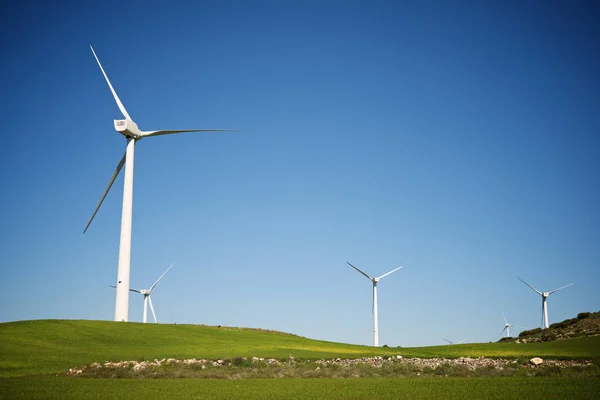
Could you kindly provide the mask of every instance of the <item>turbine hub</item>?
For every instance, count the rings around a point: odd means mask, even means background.
[[[141,294],[145,296],[149,295],[151,293],[147,290],[145,289],[141,289],[143,290],[140,290]]]

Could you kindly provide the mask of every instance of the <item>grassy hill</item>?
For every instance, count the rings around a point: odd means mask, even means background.
[[[377,349],[364,346],[349,345],[312,340],[297,336],[273,331],[192,325],[170,325],[78,320],[38,320],[6,323],[0,324],[0,376],[56,372],[91,362],[152,359],[157,358],[214,358],[244,356],[282,358],[292,356],[303,358],[374,355]]]
[[[580,358],[600,358],[600,336],[576,338],[553,342],[518,344],[512,343],[469,344],[412,348],[378,348],[314,340],[284,333],[263,330],[189,325],[169,325],[76,320],[39,320],[0,323],[0,377],[30,375],[62,372],[71,367],[84,365],[94,362],[132,360],[147,360],[166,358],[204,358],[208,359],[229,358],[240,356],[284,359],[292,355],[297,358],[328,358],[339,357],[352,358],[386,354],[393,355],[398,354],[408,357],[441,357],[454,358],[462,356],[511,357]]]

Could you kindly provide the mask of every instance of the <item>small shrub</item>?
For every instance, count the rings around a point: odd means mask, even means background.
[[[519,335],[519,337],[525,337],[529,336],[534,335],[541,332],[543,330],[540,328],[535,328],[531,330],[526,330],[522,331]]]
[[[489,365],[491,366],[487,366],[479,368],[473,371],[470,371],[465,367],[466,370],[462,376],[468,377],[469,376],[475,376],[484,377],[493,376],[497,376],[501,375],[501,372],[493,366]]]
[[[565,328],[574,324],[579,321],[577,318],[571,318],[573,319],[563,320],[565,321],[555,323],[550,325],[550,328],[555,329]]]
[[[534,369],[534,371],[533,375],[536,376],[555,377],[559,377],[562,375],[562,371],[560,367],[553,365],[550,365],[546,366],[542,366]]]
[[[577,315],[577,319],[581,320],[586,318],[590,316],[592,314],[589,312],[582,312]]]
[[[248,367],[252,365],[252,361],[244,357],[235,357],[235,358],[225,361],[231,363],[231,365],[241,367]]]
[[[557,334],[555,332],[547,330],[545,330],[541,335],[541,340],[545,342],[554,340],[557,338]]]

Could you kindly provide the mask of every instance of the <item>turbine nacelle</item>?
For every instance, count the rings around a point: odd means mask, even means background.
[[[142,133],[135,122],[130,119],[126,119],[122,120],[114,120],[114,124],[115,130],[121,134],[126,137],[131,137],[137,140],[141,139]]]
[[[140,292],[142,295],[146,296],[150,295],[150,291],[146,289],[141,289]]]

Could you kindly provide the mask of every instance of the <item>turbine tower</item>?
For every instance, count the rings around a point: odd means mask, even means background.
[[[542,292],[536,289],[523,280],[517,276],[518,279],[542,297],[542,328],[549,328],[548,317],[547,306],[546,302],[548,296],[557,291],[573,285],[574,283],[558,288],[548,292]]]
[[[142,294],[144,297],[143,323],[147,323],[147,309],[149,303],[154,318],[154,322],[158,324],[151,298],[151,293],[159,281],[162,279],[175,263],[172,263],[150,288],[151,289],[139,289],[141,290],[133,289],[128,289],[130,291]],[[116,289],[116,286],[112,285],[110,286]]]
[[[385,274],[378,277],[371,277],[359,269],[348,262],[346,263],[369,279],[373,285],[373,316],[374,320],[373,324],[374,328],[374,345],[376,348],[379,344],[378,327],[378,319],[377,296],[377,283],[384,277],[404,267],[401,266]]]
[[[120,239],[115,308],[115,321],[128,321],[129,301],[130,262],[131,254],[132,212],[134,157],[134,147],[136,142],[146,137],[188,132],[202,132],[233,131],[226,129],[199,129],[142,131],[132,119],[119,98],[92,47],[90,47],[110,89],[118,107],[125,119],[119,120],[114,120],[114,127],[116,131],[124,136],[127,140],[126,152],[118,164],[98,204],[84,230],[86,232],[118,175],[125,164],[125,170]]]

